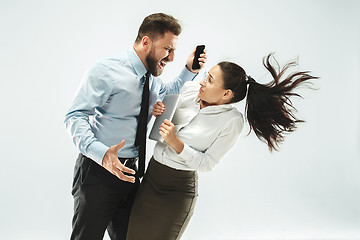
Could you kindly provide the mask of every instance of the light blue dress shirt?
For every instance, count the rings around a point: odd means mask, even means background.
[[[65,125],[79,151],[96,162],[101,165],[103,157],[110,146],[118,144],[124,139],[126,145],[118,152],[118,156],[124,158],[138,157],[138,149],[134,146],[137,124],[137,118],[140,112],[142,90],[147,70],[133,48],[132,48],[115,58],[105,59],[97,63],[87,72],[79,89],[65,117]],[[148,120],[151,120],[152,107],[158,100],[162,100],[166,94],[178,93],[185,82],[193,79],[197,75],[184,68],[180,74],[174,81],[167,83],[163,83],[160,78],[151,75],[149,85],[150,90],[149,109],[149,115]]]

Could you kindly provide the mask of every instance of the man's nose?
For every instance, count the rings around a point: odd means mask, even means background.
[[[170,51],[167,57],[169,59],[169,63],[170,62],[174,61],[175,54],[174,51]]]

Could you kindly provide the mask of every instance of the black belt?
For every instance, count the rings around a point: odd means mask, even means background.
[[[123,165],[127,167],[131,167],[135,165],[135,164],[138,159],[138,157],[134,158],[122,158],[118,157],[118,158]]]

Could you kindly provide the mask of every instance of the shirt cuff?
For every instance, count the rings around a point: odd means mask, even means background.
[[[85,154],[87,157],[93,160],[101,166],[102,166],[102,161],[105,154],[109,148],[109,147],[98,141],[93,141],[87,148],[87,150]]]
[[[191,148],[191,147],[184,143],[184,147],[182,151],[178,156],[179,157],[184,160],[186,161],[190,159],[192,159],[195,150]]]
[[[179,77],[185,81],[190,81],[188,80],[192,81],[198,74],[199,73],[193,73],[186,68],[186,65],[180,74]]]

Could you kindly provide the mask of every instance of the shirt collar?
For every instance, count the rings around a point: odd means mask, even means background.
[[[138,79],[140,79],[145,75],[147,71],[144,65],[138,56],[133,47],[128,50],[128,54],[130,61],[134,68],[138,77]]]
[[[223,104],[221,105],[214,105],[208,106],[200,110],[201,113],[204,114],[208,114],[219,113],[233,110],[235,108],[234,104]],[[195,99],[196,104],[198,104],[200,108],[200,103],[199,102],[200,100],[197,96]]]

